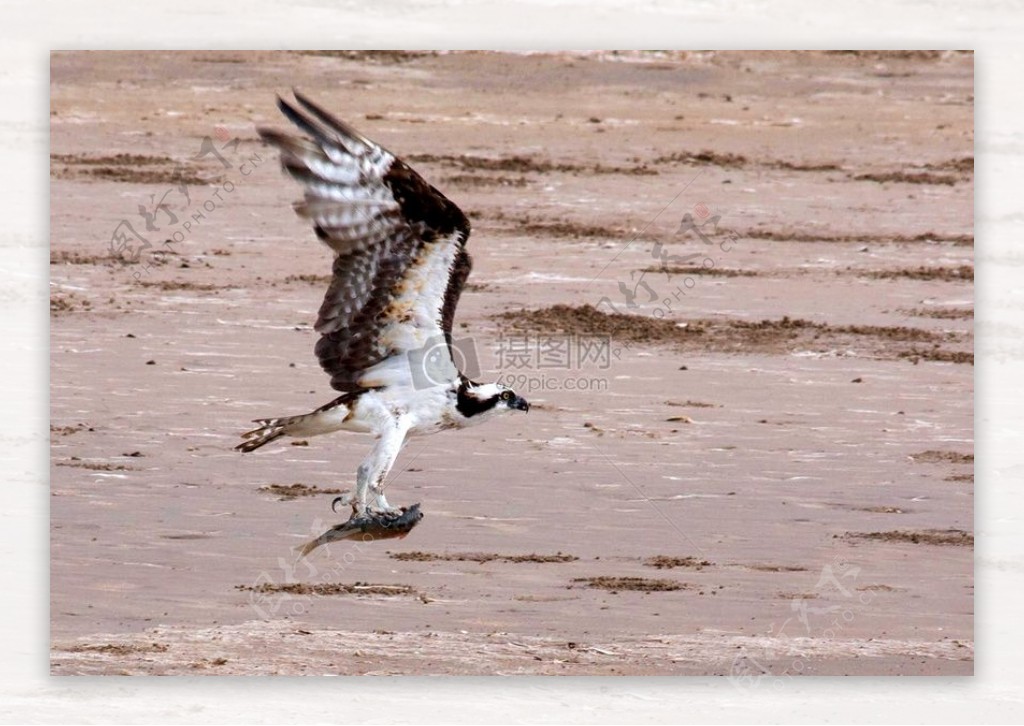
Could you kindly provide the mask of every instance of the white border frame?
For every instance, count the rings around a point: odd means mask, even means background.
[[[225,723],[304,722],[645,722],[941,722],[1024,720],[1024,642],[1018,620],[1024,611],[1024,541],[1021,438],[1024,433],[1024,327],[1014,327],[1024,308],[1024,286],[1013,286],[1024,257],[1012,248],[1024,231],[1024,139],[1020,120],[1024,110],[1020,40],[1024,33],[1024,12],[1014,3],[960,3],[950,0],[828,2],[742,0],[642,6],[623,0],[591,0],[569,4],[535,0],[513,8],[499,4],[464,4],[458,0],[379,1],[337,7],[328,0],[308,0],[296,8],[265,0],[235,5],[187,0],[161,4],[121,0],[103,3],[17,1],[4,4],[0,120],[3,135],[2,218],[4,335],[0,352],[5,407],[0,442],[7,500],[0,514],[0,549],[6,577],[0,665],[0,720],[26,722]],[[48,422],[49,320],[46,308],[48,269],[48,66],[50,49],[83,48],[534,48],[665,47],[698,48],[964,48],[976,50],[977,134],[976,192],[977,284],[977,423],[976,675],[972,678],[918,678],[789,679],[763,692],[738,691],[725,679],[560,678],[242,679],[51,678],[48,674]]]

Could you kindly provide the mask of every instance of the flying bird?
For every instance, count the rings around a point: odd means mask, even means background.
[[[462,210],[393,153],[376,144],[296,91],[297,106],[278,97],[278,108],[304,135],[293,135],[266,128],[257,129],[262,139],[279,149],[283,170],[304,186],[304,199],[294,205],[298,214],[312,223],[315,236],[333,251],[332,277],[316,320],[316,357],[340,396],[307,414],[255,420],[258,426],[245,434],[237,449],[248,453],[284,436],[304,438],[341,431],[371,433],[376,441],[356,472],[355,494],[343,500],[352,505],[352,522],[394,522],[405,510],[390,506],[384,494],[384,482],[408,437],[473,426],[505,412],[530,410],[528,402],[504,384],[475,382],[460,370],[452,330],[457,304],[471,270],[471,259],[466,249],[471,225]],[[304,549],[321,544],[327,533]]]

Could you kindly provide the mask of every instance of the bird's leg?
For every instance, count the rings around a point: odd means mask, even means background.
[[[375,500],[373,507],[374,511],[382,513],[393,514],[397,514],[401,513],[401,509],[389,505],[384,494],[382,482],[371,486],[371,491]]]
[[[353,510],[352,518],[366,515],[369,485],[371,474],[370,464],[373,457],[372,455],[358,467],[357,474],[356,491],[350,502]]]
[[[383,484],[401,449],[408,429],[408,424],[397,417],[377,439],[376,443],[369,455],[360,466],[358,470],[355,497],[352,503],[354,517],[362,516],[372,513],[384,513],[393,514],[401,511],[389,505],[383,493]]]

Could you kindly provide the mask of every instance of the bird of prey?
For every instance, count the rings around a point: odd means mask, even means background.
[[[462,211],[402,160],[295,91],[297,105],[278,98],[278,108],[304,135],[292,135],[264,127],[257,130],[264,140],[279,149],[283,170],[304,186],[304,199],[294,205],[298,214],[312,223],[316,237],[333,251],[332,277],[314,326],[319,337],[314,353],[340,396],[308,414],[255,420],[258,426],[244,434],[238,450],[248,453],[283,436],[304,438],[340,431],[371,433],[376,441],[357,471],[354,496],[345,499],[353,508],[352,521],[398,516],[403,512],[387,504],[383,484],[407,437],[467,427],[509,411],[529,411],[529,403],[504,384],[474,382],[459,369],[451,331],[456,307],[472,266],[466,247],[471,225]]]

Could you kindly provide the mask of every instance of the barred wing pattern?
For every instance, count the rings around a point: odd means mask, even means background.
[[[295,211],[312,222],[316,236],[334,251],[333,276],[314,326],[321,337],[314,349],[323,369],[331,375],[331,387],[341,391],[355,391],[395,383],[397,368],[385,363],[440,339],[448,344],[443,376],[454,381],[458,375],[451,353],[451,331],[456,306],[472,264],[465,245],[470,233],[470,223],[460,209],[398,158],[336,118],[296,91],[295,97],[302,111],[279,97],[277,106],[306,136],[293,136],[270,129],[259,128],[260,137],[280,150],[283,169],[304,185],[304,200],[295,204]]]

